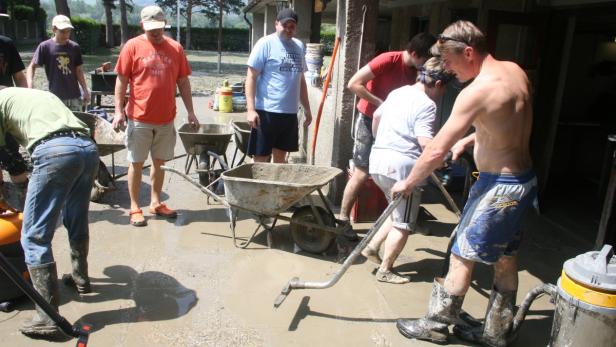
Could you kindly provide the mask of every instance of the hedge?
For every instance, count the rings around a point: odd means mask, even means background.
[[[323,45],[324,54],[328,55],[332,55],[334,46],[335,40],[335,36],[336,36],[335,32],[321,32],[320,35],[320,41]]]
[[[222,51],[247,52],[249,49],[249,29],[233,28],[223,28],[222,37],[223,35],[222,47]],[[191,28],[191,49],[198,50],[218,50],[218,28]],[[180,30],[182,45],[185,41],[185,27]],[[171,28],[169,31],[174,39],[176,36],[176,28]]]
[[[72,17],[71,22],[74,28],[73,32],[73,36],[74,40],[80,45],[83,53],[87,54],[94,53],[97,47],[99,47],[99,42],[100,30],[101,24],[90,18]]]

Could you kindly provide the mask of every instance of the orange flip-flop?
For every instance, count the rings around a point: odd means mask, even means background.
[[[149,212],[152,214],[156,214],[156,215],[168,218],[173,218],[177,217],[177,212],[167,207],[166,204],[162,203],[153,209],[151,206]]]
[[[147,222],[144,217],[141,209],[136,209],[138,210],[132,210],[129,212],[130,220],[130,224],[134,226],[138,226],[139,227],[148,225],[147,224]]]

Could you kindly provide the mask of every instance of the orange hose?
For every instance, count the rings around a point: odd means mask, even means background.
[[[326,99],[328,89],[331,79],[333,72],[335,62],[340,41],[340,37],[337,37],[335,41],[334,49],[332,54],[332,58],[326,78],[321,99],[319,106],[315,123],[314,132],[311,147],[311,163],[314,164],[315,160],[316,141],[317,141],[318,134],[321,116],[322,114],[324,103]]]

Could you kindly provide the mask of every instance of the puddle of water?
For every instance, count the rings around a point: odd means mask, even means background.
[[[138,321],[154,321],[172,319],[186,315],[196,304],[198,299],[195,291],[187,288],[180,284],[174,278],[162,273],[154,272],[146,272],[139,275],[135,282],[134,297],[136,307],[139,317]]]

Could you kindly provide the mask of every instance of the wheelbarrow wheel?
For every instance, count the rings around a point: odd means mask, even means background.
[[[302,206],[293,213],[290,224],[290,228],[293,241],[303,250],[312,253],[321,253],[327,250],[331,243],[335,239],[335,234],[321,229],[308,227],[296,223],[299,221],[313,223],[318,223],[310,206]],[[324,209],[317,206],[316,208],[324,224],[327,226],[336,227],[335,218]]]
[[[207,187],[211,182],[209,172],[205,171],[198,173],[199,178],[199,182],[202,186]]]
[[[96,186],[94,186],[91,188],[90,199],[91,202],[98,202],[102,197],[104,193],[104,191]]]

